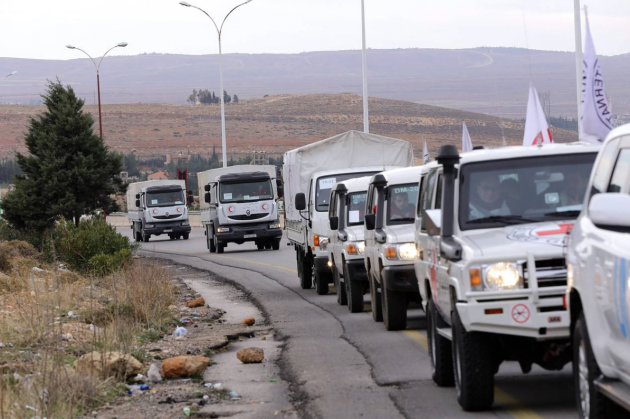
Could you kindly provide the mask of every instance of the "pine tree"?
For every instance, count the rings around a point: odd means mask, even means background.
[[[235,93],[233,97],[233,101],[235,104],[239,103],[239,99],[237,95]]]
[[[30,119],[25,141],[29,155],[17,154],[17,161],[24,175],[15,177],[15,190],[6,195],[3,200],[4,218],[17,228],[43,230],[53,225],[56,219],[61,217],[78,223],[82,215],[99,208],[109,213],[118,209],[118,204],[109,196],[122,188],[123,184],[119,177],[122,166],[121,157],[110,150],[93,130],[94,121],[91,115],[83,112],[84,101],[78,98],[70,85],[66,88],[58,81],[49,83],[43,99],[46,110],[35,118]]]

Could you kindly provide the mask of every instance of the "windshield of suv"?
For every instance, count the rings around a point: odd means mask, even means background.
[[[348,203],[347,208],[348,212],[347,217],[347,226],[362,225],[364,222],[365,208],[366,204],[367,192],[348,193]]]
[[[498,227],[514,224],[521,224],[545,221],[575,219],[583,207],[583,202],[592,167],[596,157],[596,153],[563,155],[484,162],[462,165],[460,180],[459,219],[461,230]]]
[[[371,176],[380,172],[364,172],[362,173],[350,173],[321,177],[317,179],[315,204],[317,212],[323,212],[328,211],[330,201],[331,189],[336,183],[351,179],[367,176]]]
[[[247,182],[245,183],[220,183],[219,190],[219,198],[221,203],[226,203],[249,202],[273,199],[273,191],[271,181],[267,179],[267,180]]]
[[[183,191],[182,190],[178,191],[158,192],[147,192],[146,197],[147,207],[159,207],[168,206],[183,205],[184,203]]]
[[[387,224],[389,225],[413,223],[415,219],[415,211],[419,186],[416,182],[412,184],[394,185],[388,187],[388,201],[387,208],[388,220]]]

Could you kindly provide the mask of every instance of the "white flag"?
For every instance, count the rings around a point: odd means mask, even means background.
[[[583,66],[582,101],[582,131],[580,139],[596,143],[602,143],[607,135],[613,128],[612,121],[612,113],[605,94],[604,83],[594,45],[591,35],[588,20],[588,16],[586,16],[586,25],[585,48]]]
[[[548,143],[553,143],[553,139],[540,102],[538,94],[533,84],[530,84],[526,118],[523,142],[523,146],[529,146]]]
[[[473,149],[472,141],[466,125],[464,121],[463,123],[462,142],[462,152],[472,151]]]
[[[430,162],[430,157],[427,145],[426,139],[424,140],[423,155],[423,164],[426,164]]]

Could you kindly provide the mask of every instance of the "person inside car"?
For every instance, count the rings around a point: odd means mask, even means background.
[[[473,191],[469,203],[469,219],[472,220],[494,216],[509,215],[511,214],[510,210],[505,201],[501,195],[501,185],[497,175],[489,174],[482,174]]]

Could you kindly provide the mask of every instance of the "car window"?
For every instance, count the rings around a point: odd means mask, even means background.
[[[619,154],[619,156],[615,165],[611,180],[606,192],[613,192],[618,193],[623,192],[628,193],[630,182],[630,149],[622,149]]]
[[[367,192],[357,192],[355,193],[348,194],[347,199],[347,226],[362,225],[364,222],[364,217],[366,205]]]
[[[377,172],[366,172],[362,173],[349,173],[327,176],[323,176],[317,179],[316,186],[315,199],[316,211],[321,212],[325,212],[328,210],[332,187],[337,183],[361,177],[374,175]]]
[[[428,176],[426,182],[421,200],[422,204],[422,210],[432,209],[432,203],[434,187],[437,171],[438,170],[433,170]],[[426,231],[426,219],[422,212],[421,227],[421,231]]]
[[[388,216],[387,221],[387,225],[398,224],[405,224],[414,222],[415,209],[419,187],[417,183],[409,183],[411,184],[392,185],[387,188],[388,193],[387,204],[387,212]]]
[[[594,168],[594,174],[591,192],[591,196],[598,193],[602,193],[606,191],[608,186],[612,169],[614,166],[617,155],[618,140],[614,140],[606,144],[603,150],[600,151],[600,158],[597,167]]]
[[[336,206],[337,199],[337,195],[335,191],[331,192],[331,204],[329,210],[329,214],[328,212],[329,217],[331,217],[337,215],[336,213],[336,209],[337,205]]]
[[[417,211],[417,215],[421,218],[422,206],[422,202],[424,190],[426,186],[426,175],[422,175],[420,180],[420,184],[418,196],[418,201],[416,207]]]
[[[438,176],[437,185],[436,195],[434,204],[434,208],[437,209],[441,209],[442,201],[442,193],[443,189],[442,185],[443,177],[441,172]]]

